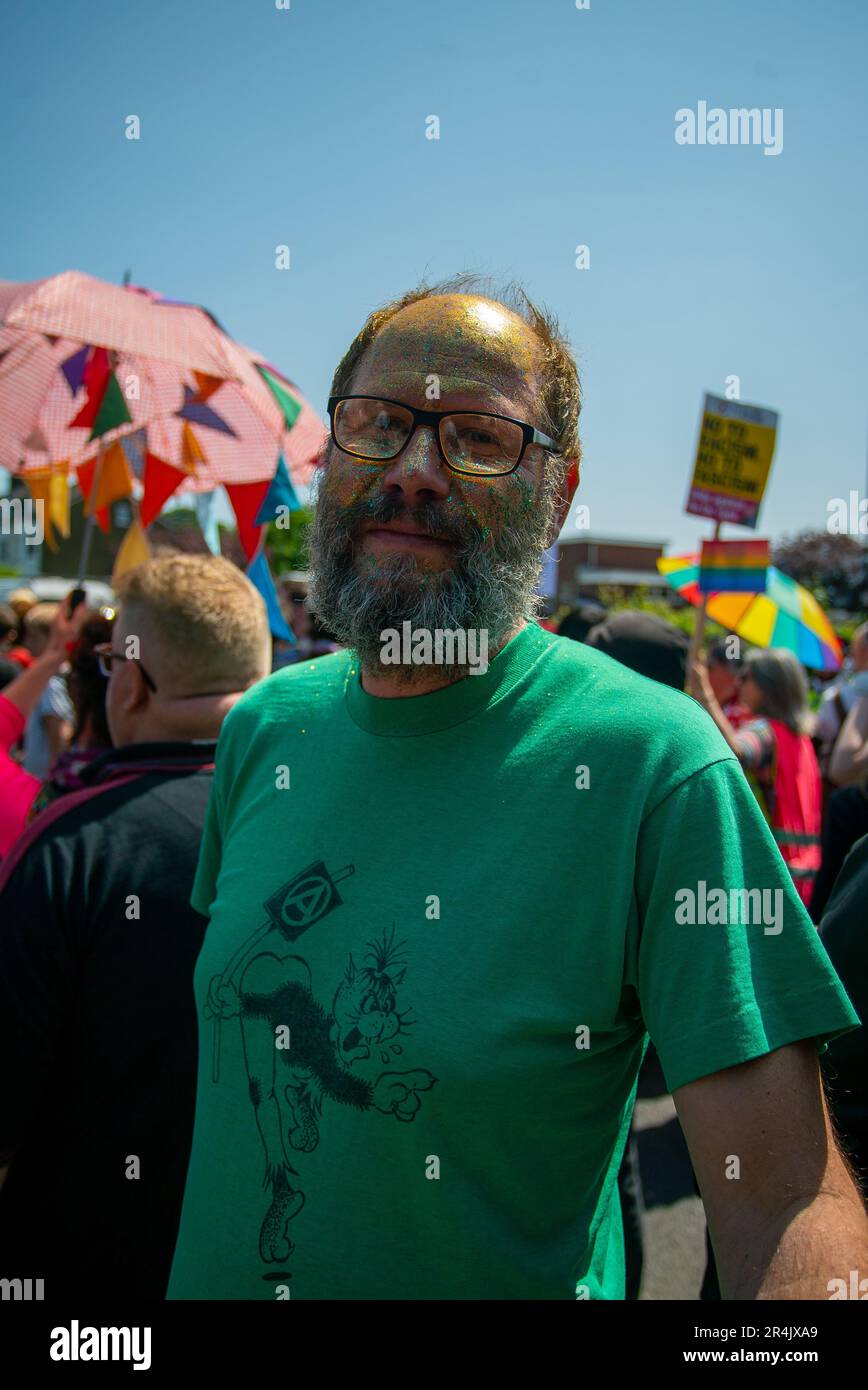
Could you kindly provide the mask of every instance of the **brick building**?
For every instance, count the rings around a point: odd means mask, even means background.
[[[648,540],[587,534],[579,538],[569,539],[559,545],[559,569],[558,600],[562,603],[575,603],[580,597],[597,598],[601,586],[615,586],[629,591],[641,586],[656,594],[670,595],[672,591],[657,570],[656,562],[663,554],[667,544],[666,540]]]

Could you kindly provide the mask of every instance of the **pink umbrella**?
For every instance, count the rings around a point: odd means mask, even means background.
[[[0,282],[0,466],[22,474],[62,460],[77,468],[118,440],[129,440],[132,471],[139,476],[146,451],[188,472],[181,489],[208,491],[219,485],[251,484],[272,478],[281,453],[295,483],[308,484],[324,431],[323,424],[292,382],[225,333],[212,315],[200,307],[164,299],[148,290],[115,286],[72,270],[45,280],[26,283]]]

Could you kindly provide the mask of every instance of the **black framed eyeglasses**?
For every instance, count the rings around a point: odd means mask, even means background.
[[[502,476],[512,473],[520,464],[528,446],[538,445],[551,452],[558,452],[556,441],[527,423],[505,416],[486,412],[421,410],[387,398],[368,396],[331,397],[328,403],[332,438],[337,447],[353,457],[380,463],[389,463],[399,455],[420,425],[426,425],[434,430],[441,458],[450,471],[469,476]]]
[[[111,675],[111,669],[113,661],[122,661],[131,660],[136,661],[146,684],[153,692],[157,694],[157,688],[155,683],[148,673],[139,659],[127,657],[125,653],[113,651],[109,643],[95,646],[94,651],[98,661],[99,669],[102,675],[108,679]]]

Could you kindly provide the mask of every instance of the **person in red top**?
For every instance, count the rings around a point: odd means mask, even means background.
[[[739,700],[753,716],[737,730],[726,716],[714,692],[707,668],[698,662],[693,669],[693,694],[707,709],[748,774],[802,900],[809,906],[821,855],[822,782],[809,730],[811,726],[806,675],[796,657],[786,649],[754,650],[747,654],[737,677]]]

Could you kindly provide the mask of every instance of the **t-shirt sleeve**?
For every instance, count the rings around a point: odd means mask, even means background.
[[[222,821],[219,786],[219,765],[215,772],[209,800],[195,877],[190,899],[191,906],[203,916],[210,917],[211,907],[215,898],[222,851]]]
[[[726,757],[687,777],[648,814],[640,831],[635,885],[640,926],[636,962],[637,987],[645,1024],[658,1052],[670,1090],[717,1071],[758,1057],[789,1043],[811,1038],[820,1046],[859,1023],[800,898],[737,761]]]
[[[53,716],[66,722],[72,722],[74,718],[74,709],[64,680],[60,677],[54,676],[49,682],[38,705],[40,717]]]

